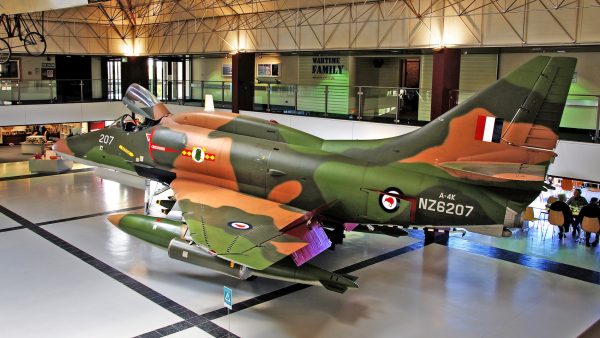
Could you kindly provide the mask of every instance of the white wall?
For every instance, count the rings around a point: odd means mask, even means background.
[[[370,139],[391,137],[408,133],[419,128],[415,126],[381,124],[361,121],[331,119],[289,115],[275,114],[247,111],[241,111],[241,114],[269,120],[274,120],[281,124],[309,133],[324,139]]]
[[[558,145],[555,151],[558,155],[555,159],[554,163],[550,166],[548,175],[562,177],[572,178],[591,181],[600,182],[600,144],[586,143],[570,141],[559,141]]]
[[[127,110],[121,102],[98,102],[94,103],[78,103],[56,104],[24,105],[0,106],[0,126],[28,125],[88,121],[112,120],[124,114]]]

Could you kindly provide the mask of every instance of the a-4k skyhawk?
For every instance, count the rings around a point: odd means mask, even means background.
[[[143,87],[132,85],[123,101],[135,113],[146,118],[137,126],[128,115],[107,128],[58,142],[54,147],[63,157],[144,177],[170,186],[175,199],[159,201],[169,210],[176,201],[183,214],[180,220],[131,214],[110,216],[110,221],[125,232],[167,249],[170,257],[208,268],[241,279],[257,276],[324,286],[338,293],[357,286],[354,277],[326,271],[306,262],[334,244],[340,243],[345,230],[399,235],[401,225],[458,226],[481,230],[481,225],[497,230],[497,235],[510,235],[506,228],[517,224],[520,214],[545,187],[544,178],[549,164],[554,157],[559,125],[576,62],[573,58],[539,56],[533,59],[481,92],[425,126],[407,135],[379,140],[325,140],[276,123],[230,113],[193,112],[173,115]]]

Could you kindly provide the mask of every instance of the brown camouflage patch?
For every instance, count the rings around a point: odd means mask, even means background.
[[[176,115],[171,119],[177,123],[205,128],[213,130],[217,130],[224,125],[230,122],[240,115],[236,114],[223,112],[214,113],[202,112],[194,112],[192,113],[184,113]]]
[[[291,254],[301,249],[307,245],[308,245],[308,243],[302,242],[281,242],[271,241],[270,243],[274,246],[277,252],[286,256]]]
[[[218,208],[222,207],[233,206],[249,214],[262,215],[266,215],[272,218],[274,224],[278,229],[282,229],[291,223],[303,217],[304,213],[299,210],[297,211],[282,208],[282,205],[271,201],[230,190],[221,188],[214,185],[188,181],[177,178],[170,184],[175,193],[177,200],[187,199],[195,203],[206,205],[212,208]]]
[[[232,139],[227,137],[215,138],[208,137],[211,130],[201,129],[194,126],[180,125],[169,125],[169,128],[186,134],[188,144],[185,149],[192,149],[195,147],[203,147],[210,150],[210,154],[213,160],[205,161],[199,163],[190,156],[181,154],[173,163],[174,171],[178,177],[191,179],[196,177],[202,182],[219,185],[219,186],[234,190],[239,190],[233,166],[230,159],[232,143]]]
[[[539,164],[548,161],[556,155],[550,151],[538,150],[511,145],[504,140],[499,143],[489,142],[473,142],[477,120],[479,115],[495,116],[485,109],[477,108],[462,116],[454,118],[449,124],[449,132],[443,144],[425,149],[416,155],[400,160],[405,163],[428,163],[437,165],[445,162],[460,161],[500,162],[513,163]],[[525,140],[532,128],[531,124],[525,123],[515,123],[510,128],[509,139]],[[509,123],[505,121],[503,127],[503,135],[507,130]],[[553,132],[547,128],[542,132],[546,134]],[[535,128],[545,128],[539,126],[532,126]]]
[[[269,193],[267,198],[272,201],[278,202],[283,204],[287,204],[299,196],[302,192],[302,186],[300,182],[295,180],[291,180],[282,183],[274,187]]]

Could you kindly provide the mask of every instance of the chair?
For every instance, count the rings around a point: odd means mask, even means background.
[[[561,211],[549,210],[548,217],[548,221],[551,225],[560,227],[564,225],[565,222],[564,215]],[[546,231],[543,236],[543,239],[545,239],[547,232],[547,228]],[[553,230],[553,237],[554,235],[554,228]]]
[[[525,221],[530,222],[534,222],[534,224],[537,224],[540,219],[536,217],[535,216],[533,207],[527,207],[523,213],[523,217],[522,219],[525,223]]]
[[[597,217],[588,217],[584,216],[581,224],[583,231],[587,232],[596,233],[600,232],[600,222]]]

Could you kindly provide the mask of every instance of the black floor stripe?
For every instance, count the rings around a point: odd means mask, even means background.
[[[72,217],[54,220],[37,223],[36,224],[37,226],[41,226],[51,224],[64,222],[83,219],[88,218],[112,214],[121,212],[137,210],[142,209],[145,207],[143,206],[134,206],[136,207],[131,207],[103,212]]]
[[[3,228],[5,229],[0,229],[0,233],[5,232],[7,232],[17,230],[24,229],[27,227],[23,226],[13,226],[15,227]]]
[[[10,210],[0,205],[0,212],[38,235],[71,254],[134,291],[151,301],[181,318],[192,326],[195,326],[216,337],[221,337],[225,335],[235,336],[228,331],[211,322],[204,316],[196,313],[181,305],[125,274],[85,252]]]
[[[286,287],[234,304],[232,309],[228,314],[232,314],[275,299],[312,287],[311,285],[299,284],[293,284]],[[353,272],[381,262],[424,247],[426,245],[421,241],[365,260],[364,260],[335,271],[336,273],[345,274]],[[173,331],[185,323],[184,321],[160,328],[142,335],[139,337],[154,337],[155,332],[168,332],[171,334],[178,331]],[[201,315],[211,321],[226,316],[228,313],[227,308],[224,307],[213,311],[205,313]],[[180,331],[187,328],[182,328]]]
[[[60,175],[76,173],[94,171],[94,168],[81,168],[83,169],[79,169],[69,170],[64,172],[58,173],[45,173],[33,174],[14,176],[6,177],[2,177],[0,178],[0,182],[3,181],[9,181],[23,179],[32,178],[43,177]]]
[[[460,238],[450,237],[447,246],[453,248],[480,255],[510,262],[538,270],[554,273],[564,276],[600,285],[600,272],[587,269],[567,264],[552,261],[542,258],[528,255],[503,249],[489,246]]]

